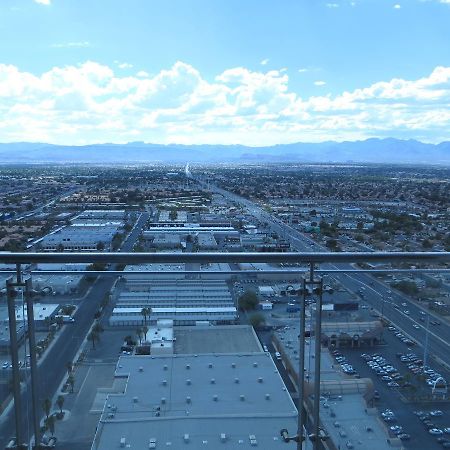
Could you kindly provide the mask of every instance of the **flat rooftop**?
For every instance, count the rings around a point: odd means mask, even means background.
[[[201,327],[197,326],[175,327],[175,334],[176,339],[174,352],[177,354],[236,353],[246,352],[251,353],[257,353],[262,351],[259,341],[251,326],[245,325],[228,325],[226,326],[209,326]]]
[[[256,447],[266,450],[287,447],[278,434],[282,428],[296,429],[297,411],[270,355],[264,352],[221,355],[216,354],[160,356],[126,356],[119,358],[115,376],[128,379],[125,394],[109,394],[92,448],[94,450],[108,450],[119,448],[121,439],[125,441],[125,446],[135,450],[171,448],[250,449]]]

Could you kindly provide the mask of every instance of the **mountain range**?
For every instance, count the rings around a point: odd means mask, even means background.
[[[435,145],[414,140],[386,139],[371,138],[363,141],[354,141],[340,142],[330,141],[319,143],[296,143],[262,147],[253,147],[238,145],[188,145],[170,144],[166,145],[135,142],[124,144],[97,144],[81,146],[69,146],[27,142],[9,143],[0,143],[0,162],[4,164],[17,163],[83,163],[106,164],[155,163],[245,163],[278,162],[369,163],[431,164],[450,165],[450,140]]]

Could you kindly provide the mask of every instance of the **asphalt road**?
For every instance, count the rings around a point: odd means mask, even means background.
[[[381,281],[366,273],[350,274],[336,274],[332,275],[348,289],[354,292],[364,289],[364,300],[381,313],[385,317],[422,346],[424,345],[427,332],[425,323],[420,320],[421,312],[431,313],[419,305],[409,297],[392,289]],[[251,201],[213,185],[209,184],[209,189],[221,194],[226,198],[239,204],[247,209],[249,213],[261,221],[269,224],[271,229],[290,242],[292,247],[299,252],[324,251],[329,251],[315,242],[309,237],[273,216]],[[436,357],[450,367],[450,355],[448,343],[450,342],[450,325],[437,317],[431,316],[431,320],[439,320],[442,325],[429,325],[428,330],[428,354]],[[321,269],[333,269],[354,270],[351,264],[322,264]],[[391,301],[387,301],[389,297],[393,297]],[[398,305],[400,309],[395,308],[394,305]],[[409,315],[403,312],[409,310]],[[413,325],[419,326],[417,330]],[[405,307],[400,305],[406,303]]]
[[[41,406],[46,398],[52,399],[60,383],[67,373],[67,363],[73,360],[79,348],[87,334],[94,320],[94,314],[99,308],[104,295],[109,293],[114,282],[114,277],[99,276],[85,298],[80,304],[74,316],[75,322],[64,326],[59,337],[44,359],[38,365],[38,381],[39,391],[38,414],[45,415]],[[31,407],[31,392],[29,378],[22,387],[21,402],[22,418],[21,416],[22,433],[27,443],[33,435],[33,431]],[[3,413],[0,419],[0,448],[4,448],[11,437],[15,435],[14,408],[9,408]],[[120,250],[124,252],[131,252],[148,217],[149,213],[141,213],[135,225],[124,242]],[[116,266],[111,268],[115,270]]]

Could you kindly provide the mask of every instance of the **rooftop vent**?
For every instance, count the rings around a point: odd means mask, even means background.
[[[121,437],[120,440],[120,447],[123,448],[126,446],[126,439],[125,437]]]
[[[165,380],[162,380],[162,385],[165,386],[167,385],[167,380],[163,379]]]
[[[218,395],[213,395],[213,400],[217,402],[218,400]]]
[[[240,400],[243,401],[245,401],[245,395],[241,394],[240,396]]]
[[[258,363],[257,362],[253,362],[253,367],[258,367]]]
[[[239,378],[235,378],[234,381],[237,385],[239,382]]]
[[[192,384],[191,379],[186,379],[186,383],[187,385],[191,385]]]
[[[210,382],[211,384],[215,384],[216,381],[215,378],[211,378]]]
[[[186,403],[191,403],[191,398],[192,397],[188,396],[186,398]]]
[[[138,397],[136,396],[134,397],[133,398],[133,403],[138,403]]]
[[[190,439],[190,437],[188,433],[185,433],[183,437],[183,441],[186,443],[189,443]]]
[[[262,383],[263,382],[263,378],[261,377],[259,377],[258,380],[259,383]]]
[[[265,399],[268,400],[270,400],[270,394],[266,393],[265,395]]]
[[[236,363],[233,362],[231,365],[232,368],[236,368]]]
[[[208,365],[209,368],[212,368],[213,366],[212,362],[211,364],[210,362]]]
[[[139,367],[139,372],[143,372],[144,370],[142,366]]]
[[[163,368],[163,370],[168,370],[168,366],[166,365],[164,365]]]
[[[156,448],[156,438],[150,438],[148,446],[149,449],[153,449]]]
[[[166,399],[167,398],[163,397],[161,399],[161,404],[165,404],[166,403]]]
[[[257,446],[257,442],[256,437],[255,435],[249,435],[249,438],[251,446]]]
[[[224,443],[227,441],[227,437],[225,433],[221,433],[220,436],[220,441]]]
[[[190,366],[190,364],[186,364],[186,368],[188,371],[191,367]]]

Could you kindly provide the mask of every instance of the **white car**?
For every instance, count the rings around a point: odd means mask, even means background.
[[[275,352],[275,356],[277,360],[281,360],[282,358],[281,359],[281,354],[279,352]]]
[[[441,429],[435,428],[433,428],[429,430],[429,433],[433,435],[438,436],[443,434],[443,431]]]

